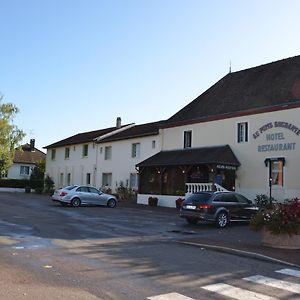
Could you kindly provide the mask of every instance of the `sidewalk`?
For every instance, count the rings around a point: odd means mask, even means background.
[[[296,250],[274,248],[263,246],[261,243],[261,233],[251,230],[247,224],[235,224],[230,225],[226,228],[213,231],[211,230],[209,237],[201,237],[189,238],[183,242],[187,244],[223,252],[264,260],[283,263],[292,266],[300,268],[300,249],[294,249]]]

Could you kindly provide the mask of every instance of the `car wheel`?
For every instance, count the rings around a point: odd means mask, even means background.
[[[229,221],[227,212],[221,211],[223,212],[218,213],[216,220],[216,224],[218,226],[216,227],[223,228],[227,226]]]
[[[198,223],[198,219],[196,218],[186,218],[186,219],[189,224],[193,224],[194,225]]]
[[[114,208],[116,205],[117,204],[115,199],[109,199],[107,203],[107,206],[110,208]]]
[[[72,199],[71,203],[72,207],[76,207],[80,206],[81,202],[79,198],[76,198]]]

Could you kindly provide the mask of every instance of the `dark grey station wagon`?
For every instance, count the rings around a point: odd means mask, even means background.
[[[201,220],[213,222],[217,225],[217,227],[223,228],[231,221],[249,221],[253,214],[254,214],[258,211],[258,207],[252,203],[252,201],[237,193],[233,192],[200,192],[189,195],[182,205],[180,211],[180,216],[186,219],[189,224],[197,224]]]

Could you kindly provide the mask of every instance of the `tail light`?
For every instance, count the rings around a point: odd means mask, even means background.
[[[66,196],[68,193],[64,191],[63,190],[60,194],[60,196]]]
[[[213,206],[210,204],[198,204],[198,206],[196,206],[200,209],[209,209]]]

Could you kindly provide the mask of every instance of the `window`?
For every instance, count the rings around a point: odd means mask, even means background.
[[[283,186],[283,161],[279,160],[277,161],[273,161],[271,164],[271,170],[272,184],[274,185]]]
[[[56,149],[52,149],[51,152],[51,159],[54,160],[55,160],[56,154]]]
[[[248,142],[248,123],[246,122],[242,122],[237,124],[238,128],[237,139],[238,143],[243,143]]]
[[[103,173],[102,176],[102,184],[103,188],[105,186],[111,186],[112,184],[112,173]]]
[[[68,173],[67,176],[67,183],[66,183],[69,187],[71,180],[71,173]]]
[[[99,194],[99,192],[96,188],[90,187],[89,186],[89,191],[90,193]]]
[[[139,158],[140,156],[140,143],[133,143],[132,146],[132,158]]]
[[[68,159],[70,156],[70,149],[71,148],[67,147],[65,149],[65,159]]]
[[[24,176],[28,176],[30,171],[30,167],[28,166],[20,166],[20,175]]]
[[[107,160],[111,160],[112,158],[112,147],[110,146],[106,146],[105,148],[104,159]]]
[[[91,180],[91,173],[87,173],[86,176],[86,184],[90,184]]]
[[[192,131],[184,131],[184,148],[191,148],[192,144]]]
[[[84,144],[86,145],[83,145],[83,154],[82,152],[83,157],[87,157],[88,155],[88,144]]]
[[[129,186],[131,189],[137,190],[138,188],[138,175],[135,173],[130,173],[130,177]]]
[[[156,145],[156,141],[154,139],[152,142],[152,149],[155,149]]]
[[[59,183],[61,187],[64,185],[64,180],[63,182],[64,178],[64,174],[62,173],[60,173],[60,176]]]

